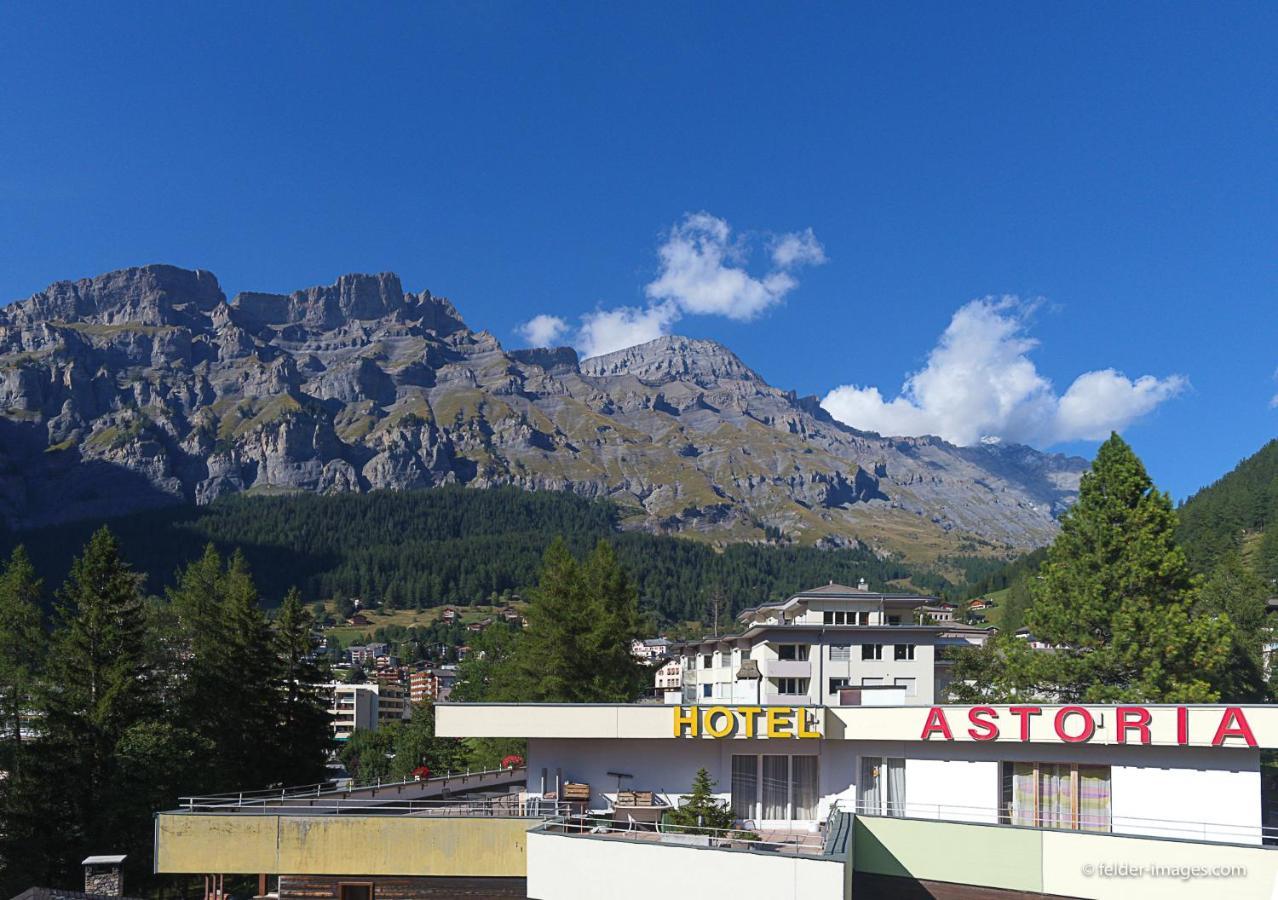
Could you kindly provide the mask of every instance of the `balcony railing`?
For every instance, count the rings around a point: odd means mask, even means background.
[[[1126,816],[1107,812],[1078,820],[1078,828],[1072,823],[1060,823],[1056,817],[1025,815],[1013,817],[1012,810],[1006,807],[924,803],[906,801],[869,804],[863,801],[838,800],[831,806],[831,815],[838,811],[865,816],[932,820],[959,823],[974,823],[1089,833],[1105,833],[1204,841],[1216,843],[1265,844],[1278,845],[1278,827],[1252,824]]]

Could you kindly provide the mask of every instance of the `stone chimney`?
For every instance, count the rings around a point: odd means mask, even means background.
[[[868,584],[865,578],[863,576],[859,581],[856,589],[860,592],[868,592]]]
[[[92,895],[110,897],[123,897],[123,865],[126,855],[98,855],[85,858],[82,864],[84,868],[84,893]]]

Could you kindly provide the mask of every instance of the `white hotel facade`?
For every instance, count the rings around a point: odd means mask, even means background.
[[[1278,746],[1278,720],[1272,707],[1058,706],[937,707],[948,674],[942,649],[984,640],[985,629],[918,623],[916,612],[929,598],[883,594],[831,584],[743,613],[743,633],[688,643],[682,647],[683,689],[667,692],[665,705],[452,705],[438,709],[440,735],[528,738],[528,794],[559,798],[566,783],[590,785],[590,807],[608,811],[619,790],[649,790],[676,806],[700,768],[706,768],[741,824],[755,828],[815,829],[837,809],[871,815],[1260,843],[1262,826],[1260,748]]]

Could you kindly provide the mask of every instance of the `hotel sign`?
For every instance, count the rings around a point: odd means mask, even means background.
[[[758,729],[762,726],[764,735],[770,739],[817,739],[822,737],[818,722],[818,710],[802,707],[776,706],[719,706],[705,707],[673,706],[673,732],[675,737],[706,737],[715,739],[758,736]]]
[[[1056,739],[1059,743],[1086,744],[1096,738],[1099,743],[1187,746],[1201,744],[1201,740],[1191,740],[1191,726],[1196,734],[1205,729],[1212,734],[1210,745],[1258,748],[1257,740],[1243,708],[1234,706],[1204,707],[1151,707],[1136,705],[1101,707],[1074,705],[1047,708],[1030,705],[1014,705],[997,709],[991,706],[949,707],[935,706],[926,712],[919,741],[954,741],[957,737],[980,742],[1002,740],[1026,742]],[[1045,733],[1040,723],[1050,723],[1051,731]],[[1106,729],[1104,718],[1112,714],[1112,721]],[[1097,737],[1104,728],[1104,741]]]

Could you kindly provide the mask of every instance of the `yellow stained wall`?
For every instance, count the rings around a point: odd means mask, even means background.
[[[524,877],[526,872],[526,832],[540,820],[511,818],[464,818],[385,816],[327,816],[163,813],[156,816],[156,873],[236,873],[364,875]]]

